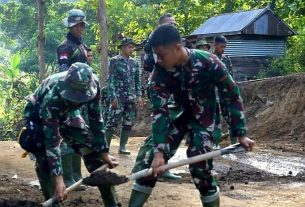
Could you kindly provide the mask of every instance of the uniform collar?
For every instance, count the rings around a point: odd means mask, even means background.
[[[76,43],[77,44],[82,44],[82,38],[78,38],[73,35],[71,35],[73,34],[69,32],[66,37],[67,37],[67,39]]]

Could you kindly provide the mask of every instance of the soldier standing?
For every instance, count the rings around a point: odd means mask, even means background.
[[[85,29],[86,25],[88,25],[85,14],[81,10],[77,9],[73,9],[68,12],[68,17],[64,18],[63,23],[69,30],[64,41],[60,44],[57,50],[59,68],[59,72],[66,71],[73,63],[77,62],[88,63],[88,59],[90,62],[90,58],[88,58],[88,54],[89,48],[83,43],[82,39],[82,35]],[[68,146],[65,142],[62,142],[61,147],[62,159],[62,163],[64,174],[64,180],[66,185],[69,186],[77,181],[82,178],[81,169],[81,158],[78,154],[74,152],[72,148]],[[86,109],[85,107],[80,111],[84,112]]]
[[[87,64],[81,63],[74,63],[67,71],[55,74],[45,79],[39,86],[32,95],[27,98],[28,101],[25,107],[24,115],[26,120],[27,126],[33,126],[42,130],[36,132],[36,137],[41,138],[44,145],[42,149],[33,153],[36,158],[36,171],[45,199],[49,199],[54,193],[60,202],[68,196],[65,190],[66,187],[63,180],[63,174],[60,143],[64,140],[68,146],[73,148],[76,152],[82,156],[89,172],[93,171],[107,162],[111,168],[118,166],[114,159],[108,153],[109,149],[105,140],[104,127],[99,107],[100,97],[100,89],[97,77],[92,73],[92,69]],[[117,207],[116,200],[113,188],[108,186],[99,186],[104,205],[110,207]],[[88,127],[79,112],[82,105],[86,105],[88,109],[89,126]]]
[[[144,107],[143,106],[141,87],[141,81],[139,67],[137,61],[133,58],[131,56],[134,50],[135,44],[131,38],[124,38],[119,46],[120,50],[120,54],[110,59],[109,69],[108,86],[108,97],[111,104],[109,109],[106,127],[106,137],[108,145],[110,146],[111,140],[118,125],[122,122],[122,129],[120,137],[120,141],[119,154],[125,154],[127,155],[131,153],[126,149],[127,141],[135,119],[136,117],[136,104],[140,108]]]
[[[238,138],[239,142],[248,150],[252,150],[254,142],[246,136],[245,116],[243,110],[243,106],[238,87],[231,77],[228,73],[225,67],[215,55],[204,51],[196,50],[191,50],[182,46],[181,36],[176,28],[170,25],[160,25],[153,33],[151,37],[151,44],[156,55],[158,63],[162,66],[154,69],[151,76],[149,84],[153,112],[152,115],[152,139],[146,141],[144,145],[147,145],[145,156],[142,156],[142,160],[138,159],[133,171],[141,170],[151,166],[153,170],[154,176],[137,180],[134,184],[129,203],[129,207],[141,207],[149,197],[157,181],[157,176],[163,173],[159,167],[165,164],[165,160],[167,160],[174,155],[185,133],[189,132],[191,138],[189,147],[187,151],[187,156],[191,157],[212,151],[213,143],[220,141],[212,139],[212,134],[215,128],[215,122],[217,101],[216,100],[215,87],[218,86],[222,98],[226,100],[223,106],[230,112],[228,121],[231,135]],[[212,160],[210,160],[190,165],[189,168],[196,187],[199,191],[203,207],[219,207],[219,189],[214,178],[211,173],[212,167]],[[170,96],[174,96],[176,102],[180,104],[185,114],[183,121],[187,129],[181,129],[171,121],[168,103]],[[149,145],[151,141],[153,144]]]
[[[220,35],[219,36],[215,36],[214,39],[213,44],[214,48],[214,52],[213,52],[225,65],[230,75],[233,77],[233,68],[232,63],[229,57],[226,55],[224,53],[228,41],[227,40],[224,36]]]

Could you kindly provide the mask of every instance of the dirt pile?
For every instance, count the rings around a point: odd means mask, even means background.
[[[303,151],[305,143],[305,131],[303,130],[305,125],[305,74],[301,73],[283,77],[272,78],[270,79],[258,81],[240,83],[241,90],[246,112],[249,131],[249,135],[255,138],[258,142],[271,139],[275,142],[271,147],[282,149],[284,144],[286,148],[296,151]],[[134,135],[144,136],[150,134],[150,125],[151,121],[150,114],[150,105],[148,102],[141,113],[140,112],[138,121],[134,128]]]
[[[286,149],[290,149],[294,151],[303,151],[305,143],[305,133],[304,129],[305,123],[305,74],[301,73],[283,77],[272,78],[267,80],[241,83],[240,85],[245,107],[246,113],[248,120],[249,135],[254,136],[258,141],[269,140],[273,140],[272,147],[278,148],[282,149],[284,144]]]

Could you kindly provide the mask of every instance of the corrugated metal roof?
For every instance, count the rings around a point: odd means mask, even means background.
[[[241,33],[241,30],[245,28],[247,26],[259,16],[264,12],[268,10],[265,8],[263,9],[259,9],[247,11],[243,11],[235,13],[230,13],[224,14],[210,18],[191,34],[192,35],[200,35],[209,34],[224,33],[222,34],[229,33]]]

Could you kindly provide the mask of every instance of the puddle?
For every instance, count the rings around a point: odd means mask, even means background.
[[[242,153],[240,154],[231,154],[222,156],[222,159],[228,160],[240,163],[245,165],[249,165],[260,170],[276,175],[281,176],[295,176],[299,173],[305,173],[305,161],[304,157],[290,156],[286,156],[274,155],[270,153]],[[215,174],[219,173],[224,174],[228,173],[230,169],[230,165],[216,162],[214,162],[214,168]],[[173,158],[168,162],[175,162],[187,158],[186,153],[186,148],[178,148],[177,152]],[[179,168],[171,170],[174,173],[188,173],[188,166],[184,166]]]

